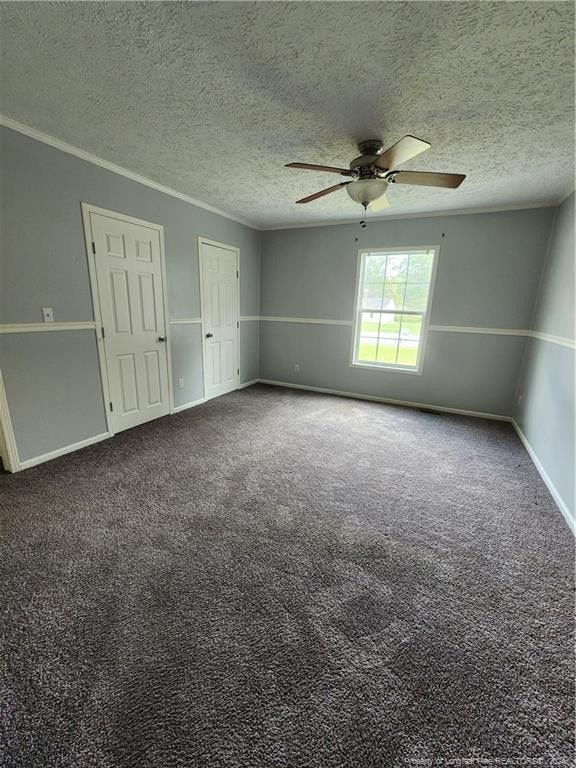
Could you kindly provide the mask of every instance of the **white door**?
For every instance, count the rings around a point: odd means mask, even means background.
[[[201,282],[204,378],[204,398],[209,399],[224,394],[237,388],[240,382],[239,369],[239,351],[238,250],[222,245],[200,240],[199,251]]]
[[[161,255],[159,230],[121,219],[90,212],[90,218],[100,307],[104,338],[105,355],[109,387],[112,424],[115,432],[130,428],[169,413],[168,364],[166,326],[163,292]]]

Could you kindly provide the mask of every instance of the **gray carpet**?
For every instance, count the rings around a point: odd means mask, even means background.
[[[0,476],[2,515],[2,739],[0,765],[12,768],[190,768],[338,768],[455,765],[573,765],[573,537],[510,425],[294,391],[256,386],[129,431],[107,441],[16,475]]]

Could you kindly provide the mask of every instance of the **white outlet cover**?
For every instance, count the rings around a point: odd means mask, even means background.
[[[54,322],[53,308],[49,307],[42,307],[42,318],[44,323],[47,323]]]

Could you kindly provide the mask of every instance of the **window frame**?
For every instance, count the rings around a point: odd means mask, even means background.
[[[421,375],[426,346],[429,332],[431,309],[433,300],[437,268],[440,252],[440,245],[422,246],[407,246],[401,245],[393,248],[381,248],[377,246],[365,247],[358,250],[357,255],[356,281],[354,299],[354,313],[352,321],[352,327],[350,361],[350,367],[391,372]],[[361,324],[362,309],[361,302],[365,260],[364,255],[375,252],[388,254],[429,252],[433,251],[433,259],[426,310],[422,314],[422,326],[416,364],[415,366],[406,366],[397,364],[381,363],[357,362],[355,358]],[[404,314],[402,311],[394,314]]]

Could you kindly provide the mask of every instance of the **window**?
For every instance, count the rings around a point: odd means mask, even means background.
[[[372,249],[359,252],[359,263],[352,365],[419,372],[427,327],[431,291],[435,270],[435,264],[438,251],[437,246],[400,249]]]

